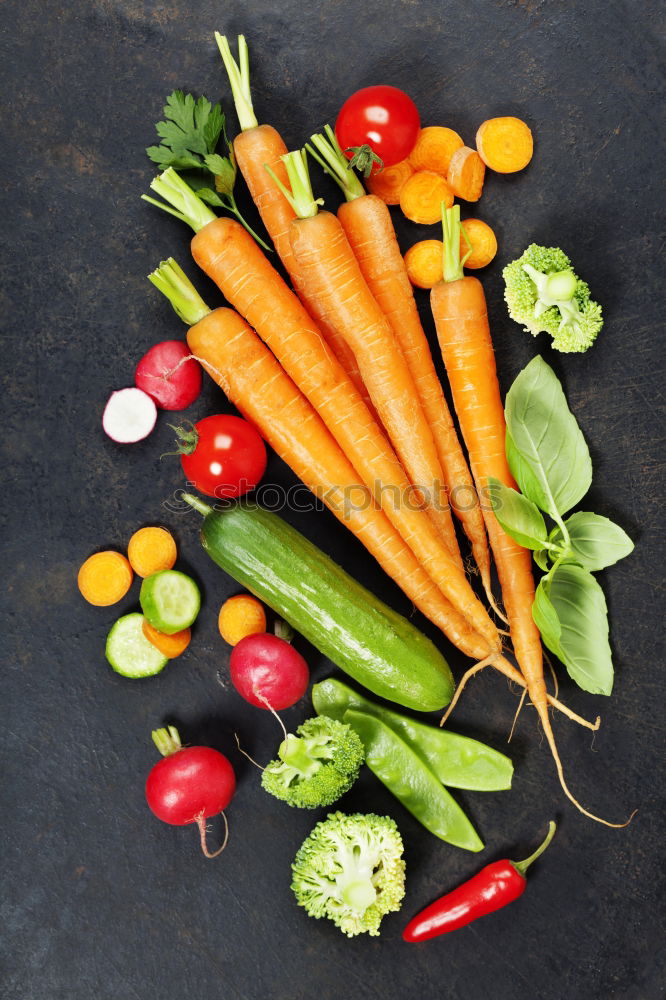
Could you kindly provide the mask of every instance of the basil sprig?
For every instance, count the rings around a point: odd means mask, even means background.
[[[614,681],[605,595],[591,573],[613,564],[633,551],[633,542],[620,527],[605,517],[584,511],[563,517],[585,496],[592,482],[592,463],[584,437],[568,406],[560,381],[542,358],[537,357],[518,375],[507,395],[505,409],[507,427],[506,448],[510,469],[522,493],[509,488],[494,478],[489,479],[489,492],[494,511],[502,528],[521,545],[534,551],[535,562],[545,573],[536,591],[532,614],[546,646],[564,663],[570,675],[583,690],[609,696]],[[549,531],[543,514],[556,523]]]

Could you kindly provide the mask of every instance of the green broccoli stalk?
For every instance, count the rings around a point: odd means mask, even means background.
[[[559,248],[545,248],[532,243],[521,257],[504,267],[505,296],[510,316],[534,336],[544,331],[553,337],[553,348],[564,353],[583,352],[592,345],[603,325],[601,306],[591,299],[588,285],[577,277],[567,256]]]
[[[278,759],[271,762],[263,769],[262,784],[267,792],[295,807],[302,808],[314,808],[331,805],[353,785],[357,778],[364,759],[364,747],[358,735],[349,725],[323,717],[316,717],[308,720],[298,727],[296,734],[288,734],[278,749]]]
[[[387,913],[399,910],[404,896],[405,864],[402,858],[403,843],[395,822],[391,818],[374,814],[347,814],[336,812],[317,824],[297,853],[292,866],[293,877],[292,886],[297,902],[314,918],[328,917],[349,938],[363,932],[377,937],[382,918]]]

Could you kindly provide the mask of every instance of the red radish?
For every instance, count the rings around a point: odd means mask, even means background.
[[[190,406],[197,398],[201,390],[202,382],[202,372],[199,363],[192,359],[186,342],[177,340],[167,340],[153,346],[138,363],[135,374],[135,385],[153,398],[158,407],[165,410],[181,410]]]
[[[117,443],[132,443],[140,441],[149,435],[154,428],[157,416],[157,410],[154,400],[139,388],[130,387],[112,393],[104,410],[102,421],[104,432]]]
[[[227,821],[223,811],[232,799],[236,786],[235,774],[230,763],[224,755],[211,748],[199,746],[191,747],[182,747],[178,731],[174,726],[152,731],[152,739],[163,757],[150,771],[145,788],[146,799],[151,810],[160,819],[172,825],[182,825],[196,823],[199,829],[202,852],[208,858],[213,858],[220,854],[226,845],[228,834]],[[206,830],[205,819],[222,813],[225,826],[225,836],[222,846],[214,852],[209,851],[206,842]]]
[[[242,697],[251,704],[274,712],[292,706],[305,694],[309,681],[309,671],[306,661],[285,639],[268,633],[248,635],[235,645],[230,655],[230,671],[232,683]]]

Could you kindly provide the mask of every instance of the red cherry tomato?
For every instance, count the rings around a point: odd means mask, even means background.
[[[194,427],[194,432],[181,432],[182,446],[185,451],[194,445],[190,453],[182,453],[181,460],[183,471],[188,481],[204,494],[220,499],[238,497],[255,488],[265,472],[267,457],[265,445],[256,428],[242,418],[231,415],[217,415],[202,419]]]
[[[365,87],[355,93],[343,104],[337,119],[335,129],[336,137],[341,147],[349,158],[354,154],[346,152],[348,148],[369,145],[387,168],[405,159],[413,151],[420,129],[420,119],[418,111],[412,99],[400,89],[385,85]]]
[[[265,709],[281,710],[292,706],[305,694],[309,681],[309,671],[306,661],[287,641],[269,633],[248,635],[234,646],[230,658],[230,673],[232,682],[240,695],[252,705]]]
[[[154,765],[148,776],[145,791],[149,807],[158,818],[171,825],[184,825],[217,815],[225,809],[233,797],[236,783],[233,769],[226,757],[212,748],[197,746],[183,748],[163,758]]]

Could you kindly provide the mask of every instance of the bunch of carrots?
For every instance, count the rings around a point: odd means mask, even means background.
[[[238,62],[233,58],[227,39],[216,37],[228,76],[241,129],[232,146],[235,159],[293,287],[283,280],[249,233],[234,219],[216,216],[171,168],[150,185],[166,204],[147,198],[189,224],[195,232],[191,247],[194,261],[215,282],[232,308],[209,309],[174,260],[165,261],[151,277],[189,326],[189,350],[303,482],[317,494],[366,547],[411,600],[463,652],[476,661],[465,676],[449,712],[468,678],[489,664],[523,687],[537,710],[565,793],[587,816],[566,785],[548,711],[549,703],[589,729],[598,726],[578,717],[546,690],[540,636],[531,614],[534,591],[530,554],[503,532],[489,504],[481,504],[490,475],[515,488],[505,455],[505,425],[482,284],[463,272],[469,242],[457,206],[442,205],[443,237],[442,277],[431,292],[432,311],[469,462],[460,443],[434,365],[386,202],[363,188],[330,129],[312,137],[304,150],[289,153],[275,127],[257,122],[252,103],[247,45],[240,35]],[[452,511],[465,531],[490,609],[507,625],[519,670],[505,657],[506,633],[499,628],[467,578],[452,519]],[[336,215],[322,210],[313,194],[307,164],[308,154],[336,180],[345,197]],[[497,569],[506,617],[492,593],[490,553]]]

